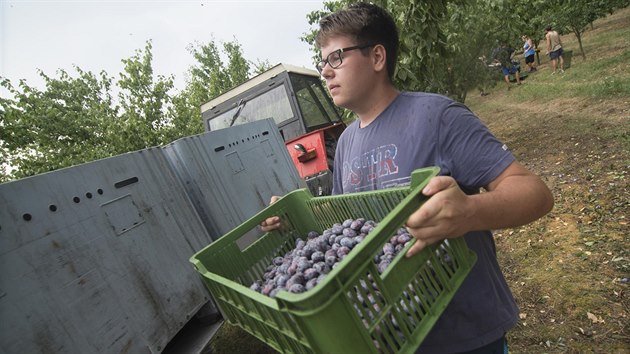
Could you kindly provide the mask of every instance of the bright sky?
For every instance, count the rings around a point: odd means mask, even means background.
[[[311,29],[306,16],[310,12],[324,9],[323,0],[230,0],[216,1],[209,0],[183,1],[109,0],[105,1],[75,0],[58,1],[52,0],[0,0],[0,76],[7,78],[17,87],[18,79],[27,79],[28,85],[43,88],[36,69],[40,69],[49,76],[57,77],[57,69],[64,69],[75,77],[73,64],[85,71],[91,71],[96,74],[103,70],[116,79],[124,67],[120,60],[132,57],[136,50],[142,50],[147,40],[152,39],[153,67],[155,74],[174,75],[176,88],[183,88],[186,69],[196,62],[186,49],[189,44],[205,44],[213,40],[218,44],[236,39],[241,45],[245,58],[252,61],[267,60],[273,65],[280,62],[300,66],[311,67],[311,52],[309,46],[298,38]]]

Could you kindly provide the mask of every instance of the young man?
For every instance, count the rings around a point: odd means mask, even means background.
[[[546,34],[547,52],[550,58],[552,65],[553,70],[552,75],[556,73],[557,64],[559,59],[560,65],[560,73],[564,73],[563,67],[564,65],[563,55],[563,51],[561,39],[557,31],[552,30],[552,26],[547,26],[545,29]]]
[[[324,59],[317,66],[336,105],[352,110],[358,118],[343,133],[338,143],[334,169],[333,194],[358,192],[409,184],[411,171],[434,164],[441,168],[441,175],[430,180],[423,193],[431,198],[408,219],[406,227],[417,240],[406,256],[411,257],[426,246],[447,238],[465,237],[467,244],[478,255],[478,261],[460,289],[419,349],[420,353],[503,353],[506,347],[505,334],[518,321],[518,309],[497,262],[493,237],[489,230],[520,226],[543,216],[553,207],[551,192],[541,180],[518,163],[506,147],[493,136],[476,116],[464,106],[445,97],[433,94],[399,91],[392,83],[398,47],[397,29],[390,15],[376,5],[358,3],[322,19],[316,41]],[[273,217],[260,224],[265,231],[279,227],[279,218]]]

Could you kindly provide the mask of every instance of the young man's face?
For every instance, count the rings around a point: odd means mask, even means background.
[[[370,81],[374,75],[371,69],[371,62],[370,57],[363,54],[361,49],[356,49],[341,53],[342,63],[338,67],[333,69],[327,63],[322,69],[321,74],[325,81],[334,102],[337,106],[349,109],[356,112],[366,104],[365,100],[371,87]],[[322,58],[327,58],[329,54],[339,49],[351,47],[358,45],[347,37],[342,36],[340,37],[332,37],[321,48]]]

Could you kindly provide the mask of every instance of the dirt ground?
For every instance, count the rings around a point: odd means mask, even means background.
[[[515,230],[504,230],[496,233],[497,246],[504,272],[521,307],[521,322],[511,335],[512,353],[529,353],[534,348],[551,352],[630,352],[630,343],[627,280],[629,275],[628,226],[630,191],[628,187],[628,117],[609,115],[609,119],[586,122],[573,120],[571,111],[578,110],[584,115],[610,110],[610,102],[585,106],[577,100],[569,99],[556,101],[547,107],[531,109],[519,116],[519,122],[489,121],[490,128],[507,143],[526,166],[542,176],[552,190],[556,203],[552,212],[539,221]],[[608,137],[625,135],[626,145]]]
[[[509,335],[511,353],[630,353],[630,305],[628,290],[630,271],[629,232],[630,190],[628,181],[630,169],[630,97],[590,98],[586,97],[560,98],[538,102],[511,100],[508,92],[496,91],[492,95],[475,99],[469,104],[483,119],[495,134],[510,146],[519,160],[542,177],[551,189],[555,198],[555,206],[552,212],[541,220],[515,230],[503,230],[496,233],[497,246],[501,264],[521,309],[521,321]],[[628,8],[600,24],[588,36],[628,25]],[[628,46],[619,46],[600,51],[590,51],[588,60],[597,61],[627,53]],[[526,84],[536,84],[536,75],[550,75],[549,63],[543,63]],[[630,63],[622,64],[614,70],[630,72]],[[582,60],[574,50],[573,65],[578,66]],[[567,46],[576,46],[575,38],[567,37]]]

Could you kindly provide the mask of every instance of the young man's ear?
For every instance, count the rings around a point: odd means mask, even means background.
[[[383,45],[379,44],[378,44],[373,47],[373,55],[372,57],[374,70],[379,71],[387,70],[386,59],[387,59],[387,55],[386,50]]]

